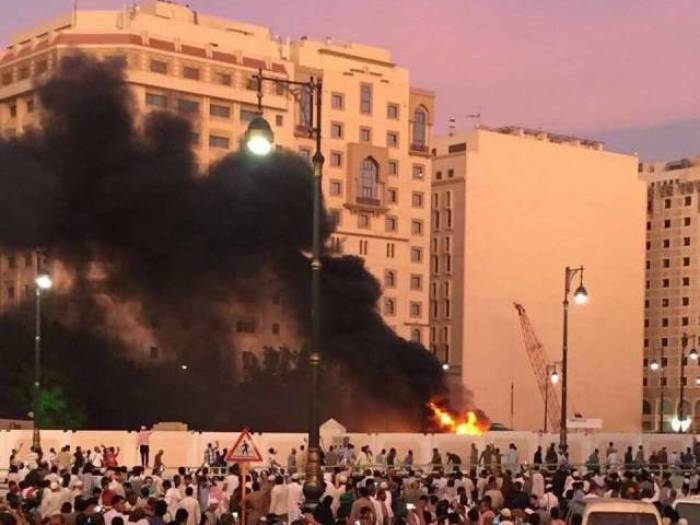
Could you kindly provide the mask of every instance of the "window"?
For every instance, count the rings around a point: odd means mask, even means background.
[[[663,247],[665,248],[669,248],[670,246],[670,239],[664,239],[663,243]]]
[[[422,305],[420,302],[416,302],[412,301],[409,308],[410,317],[414,318],[418,318],[421,317],[422,313]]]
[[[412,170],[412,175],[414,179],[422,179],[424,176],[424,169],[425,169],[424,165],[420,164],[414,164]]]
[[[438,302],[434,300],[430,302],[431,314],[433,318],[437,318],[439,315],[438,306]]]
[[[8,285],[7,288],[7,298],[10,300],[14,300],[15,298],[15,289],[14,285]]]
[[[200,76],[200,72],[199,68],[190,66],[187,66],[183,67],[183,77],[187,79],[198,80],[199,80]]]
[[[330,162],[331,166],[336,167],[341,167],[342,165],[342,153],[337,151],[332,151],[330,155]]]
[[[200,109],[199,102],[187,99],[178,99],[178,112],[181,114],[190,115],[198,113]]]
[[[387,251],[387,257],[390,258],[394,258],[395,254],[395,244],[390,242],[386,245]]]
[[[256,333],[256,322],[253,320],[242,320],[236,322],[236,332],[243,333]]]
[[[2,76],[2,85],[5,86],[11,84],[13,79],[11,71],[7,73],[3,73]]]
[[[364,114],[372,114],[372,85],[364,83],[360,87],[360,112]]]
[[[337,209],[330,209],[329,212],[330,220],[334,228],[341,225],[342,223],[342,214],[341,210]]]
[[[414,111],[414,116],[413,137],[412,144],[421,147],[425,147],[426,143],[427,121],[427,113],[424,108],[420,107]]]
[[[446,227],[449,228],[453,227],[452,226],[452,211],[448,209],[449,210],[445,210],[446,223]]]
[[[385,231],[388,232],[395,232],[397,229],[397,218],[393,216],[386,216],[385,219]]]
[[[448,178],[453,178],[454,176],[454,169],[448,169]]]
[[[396,308],[395,301],[394,299],[390,298],[385,298],[384,303],[384,315],[390,316],[395,315]]]
[[[367,127],[360,127],[359,134],[359,141],[363,143],[367,143],[371,142],[371,129]]]
[[[665,219],[664,222],[664,228],[670,228],[671,226],[671,220],[669,219]]]
[[[152,360],[158,359],[159,355],[159,348],[156,346],[151,346],[149,349],[149,355],[150,359],[154,359]]]
[[[442,172],[440,171],[436,171],[435,175],[435,179],[437,180],[441,180],[442,178]]]
[[[344,95],[340,93],[335,92],[331,94],[331,108],[337,110],[343,110],[344,108]]]
[[[329,188],[330,194],[330,195],[335,196],[340,196],[342,193],[342,182],[337,180],[332,180],[331,179]]]
[[[359,196],[365,199],[377,200],[379,198],[378,173],[378,167],[373,158],[367,157],[362,161],[359,182]]]
[[[689,217],[685,217],[684,220],[684,226],[690,226],[691,224],[691,218]]]
[[[343,253],[343,241],[338,237],[333,236],[335,237],[331,237],[331,244],[330,249],[332,253],[339,253],[337,254]]]
[[[220,136],[210,135],[209,140],[209,147],[229,149],[230,145],[230,140],[228,137],[224,137]]]
[[[311,128],[311,119],[312,111],[311,102],[312,100],[310,88],[305,85],[301,90],[298,100],[297,107],[298,112],[297,125],[300,130],[307,130]],[[342,137],[342,125],[340,125],[341,135]],[[331,127],[333,131],[333,125]]]
[[[168,65],[166,62],[158,60],[150,60],[150,71],[156,73],[163,74],[167,74],[168,70]]]
[[[412,207],[417,208],[422,208],[423,206],[423,193],[421,192],[413,192],[412,195]]]
[[[366,229],[370,228],[370,218],[368,214],[367,214],[362,213],[358,215],[358,228]]]
[[[438,239],[437,237],[433,237],[431,240],[431,250],[433,253],[437,253],[438,249]]]
[[[16,118],[17,116],[17,106],[16,104],[12,104],[9,108],[10,112],[10,117],[12,118]]]
[[[26,253],[24,256],[25,267],[28,268],[32,267],[33,265],[33,257],[31,253]]]
[[[662,282],[662,287],[664,288],[668,288],[670,283],[669,279],[663,279]]]
[[[275,124],[278,128],[279,127],[283,126],[284,122],[284,118],[283,115],[275,115]]]
[[[311,157],[311,152],[310,148],[302,147],[299,149],[299,153],[305,160],[310,161]]]
[[[451,271],[451,255],[449,254],[445,254],[447,255],[444,255],[445,268],[445,272],[450,273]]]
[[[669,306],[669,299],[667,298],[663,298],[661,304],[662,308],[663,306],[664,308]]]
[[[258,85],[259,81],[257,77],[258,76],[251,75],[251,76],[247,78],[245,82],[245,86],[246,90],[253,91],[257,91],[258,89]]]
[[[258,112],[254,110],[247,109],[241,108],[239,112],[239,118],[241,122],[249,122],[251,121],[258,116]]]
[[[684,306],[688,306],[689,304],[689,297],[683,297],[682,300],[682,305]]]
[[[7,255],[7,260],[8,268],[10,269],[14,269],[16,266],[16,259],[14,255],[9,255],[8,257]]]
[[[27,113],[32,113],[34,110],[34,100],[32,99],[27,99],[26,101],[26,105]]]
[[[445,297],[449,297],[450,293],[450,283],[449,281],[445,281],[442,285],[442,292]]]
[[[683,266],[690,266],[690,257],[684,257],[683,260]]]
[[[214,117],[222,118],[226,118],[226,119],[230,118],[231,112],[231,107],[227,106],[215,104],[210,104],[210,115]]]
[[[670,266],[670,259],[666,258],[667,259],[663,259],[663,267],[665,268],[669,268]]]
[[[168,104],[168,100],[166,96],[161,94],[150,93],[146,93],[145,101],[146,105],[151,106],[162,108],[167,108]]]
[[[663,347],[667,347],[668,345],[668,338],[664,337],[665,338],[661,338],[661,346]]]
[[[19,68],[19,79],[22,80],[29,78],[30,74],[30,70],[28,66],[24,66]]]
[[[422,276],[418,274],[412,274],[410,280],[410,286],[411,290],[421,290],[422,288]]]
[[[449,318],[451,314],[451,305],[450,300],[446,299],[443,303],[444,310],[444,314],[446,318]]]
[[[422,336],[420,328],[413,328],[411,331],[411,341],[417,343],[421,343],[422,341]]]
[[[280,331],[280,327],[279,323],[273,323],[272,326],[272,334],[277,335],[279,335]]]
[[[394,270],[385,270],[384,277],[384,286],[388,288],[394,288],[396,283],[396,274]]]
[[[388,203],[393,204],[399,203],[398,202],[398,190],[395,188],[388,188],[386,194]]]
[[[343,135],[343,127],[342,123],[334,122],[331,125],[331,137],[339,139],[342,139]]]
[[[410,251],[410,256],[411,262],[417,263],[422,262],[423,258],[423,253],[422,248],[416,247],[412,247]]]
[[[688,326],[689,322],[689,318],[687,317],[682,317],[681,322],[682,326]]]
[[[280,83],[275,83],[275,95],[278,96],[285,96],[286,92],[287,92],[287,88],[284,84]]]
[[[651,245],[650,241],[647,241],[645,245],[646,246],[646,250],[649,250],[651,246]]]
[[[398,132],[389,131],[388,133],[387,131],[387,147],[390,147],[397,148],[399,144],[399,137]]]
[[[394,160],[388,160],[388,174],[394,176],[398,175],[398,170],[399,172],[398,165],[398,161]]]
[[[387,106],[387,118],[392,119],[399,119],[399,104],[389,103]]]
[[[683,245],[686,246],[690,246],[691,242],[691,241],[690,237],[684,237],[683,241]]]
[[[359,251],[361,255],[367,255],[368,253],[368,241],[366,240],[360,240],[359,243]]]
[[[667,209],[671,208],[671,200],[670,198],[666,198],[664,202],[664,208]]]
[[[669,322],[668,318],[662,318],[661,326],[663,327],[667,327],[669,326]]]
[[[215,82],[221,85],[230,86],[232,85],[232,75],[228,73],[220,72],[216,72],[215,75]]]
[[[683,277],[682,280],[682,284],[685,288],[686,287],[690,285],[690,278],[688,277]]]
[[[692,197],[690,196],[685,196],[684,199],[684,205],[686,206],[690,206],[692,203]]]
[[[451,206],[451,191],[448,191],[444,193],[443,199],[444,205],[446,208],[450,208]]]
[[[411,221],[411,234],[414,235],[422,235],[423,233],[423,222],[420,220],[415,219]]]

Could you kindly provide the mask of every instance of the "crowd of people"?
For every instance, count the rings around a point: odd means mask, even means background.
[[[559,525],[580,523],[583,506],[588,499],[605,497],[647,501],[656,505],[667,524],[682,523],[672,505],[677,497],[698,494],[700,479],[695,467],[700,450],[697,444],[678,455],[662,450],[646,457],[643,447],[620,454],[611,442],[602,458],[597,449],[583,466],[570,466],[567,455],[552,445],[545,450],[539,447],[532,458],[521,458],[515,443],[502,452],[492,444],[480,451],[472,444],[468,457],[433,449],[430,464],[416,465],[412,450],[399,457],[395,448],[373,452],[367,444],[358,449],[348,441],[323,451],[324,485],[320,503],[313,508],[304,504],[303,479],[307,458],[303,443],[282,460],[274,448],[268,450],[264,466],[242,472],[238,464],[227,464],[226,455],[216,442],[206,445],[201,467],[166,469],[161,449],[150,462],[149,431],[142,429],[137,442],[142,464],[129,468],[119,464],[119,447],[77,448],[13,450],[10,458],[6,491],[0,505],[0,525],[238,525],[270,525],[286,523],[300,525]],[[672,463],[676,461],[674,469],[661,468]]]

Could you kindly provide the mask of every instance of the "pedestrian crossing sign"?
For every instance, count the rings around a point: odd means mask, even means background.
[[[234,445],[229,452],[226,459],[231,462],[261,462],[263,459],[248,429],[244,429],[239,436]]]

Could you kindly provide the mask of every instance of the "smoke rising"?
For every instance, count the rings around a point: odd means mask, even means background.
[[[82,343],[78,352],[65,343],[61,359],[69,373],[73,366],[93,376],[105,370],[87,371],[91,362],[121,370],[130,383],[124,387],[158,397],[155,407],[143,408],[137,399],[120,400],[129,416],[112,407],[109,412],[115,423],[170,417],[205,427],[215,425],[244,425],[259,414],[230,408],[236,402],[274,414],[268,399],[240,399],[242,395],[266,397],[250,385],[231,397],[231,370],[232,312],[244,305],[256,305],[278,290],[288,301],[289,316],[294,317],[302,340],[309,332],[310,270],[304,251],[310,249],[313,175],[307,162],[291,152],[275,152],[268,157],[252,159],[243,153],[232,153],[200,173],[192,147],[193,129],[188,120],[164,111],[135,118],[135,103],[120,66],[77,54],[63,59],[55,76],[38,88],[42,129],[0,144],[0,246],[12,249],[41,248],[71,277],[51,297],[46,311],[51,323],[45,345],[50,354],[52,330],[56,340],[90,340],[89,352]],[[384,421],[385,427],[421,428],[426,401],[447,391],[439,362],[420,345],[397,337],[375,309],[382,290],[357,257],[325,255],[323,274],[323,352],[327,376],[323,413],[360,430],[379,418],[362,412],[382,409],[396,425]],[[302,367],[290,366],[284,374],[289,404],[298,396],[300,407],[276,413],[269,425],[304,428],[306,385]],[[193,366],[187,377],[164,365],[136,366],[128,358],[133,341],[151,344]],[[4,324],[20,332],[22,307],[5,318]],[[174,410],[167,403],[188,388],[188,402]],[[91,417],[99,410],[99,402],[91,398]],[[279,392],[280,385],[268,384],[267,389]],[[324,236],[332,232],[325,218]],[[72,366],[73,358],[85,361]]]

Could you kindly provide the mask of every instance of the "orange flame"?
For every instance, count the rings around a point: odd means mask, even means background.
[[[456,433],[454,434],[479,436],[486,432],[489,428],[491,422],[485,417],[481,417],[474,411],[467,411],[463,418],[453,414],[434,403],[430,402],[428,406],[432,411],[438,425],[446,431]]]

